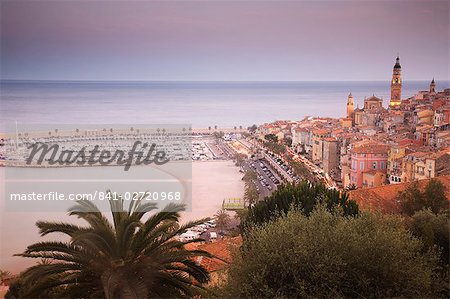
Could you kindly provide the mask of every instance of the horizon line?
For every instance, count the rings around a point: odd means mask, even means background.
[[[97,80],[63,79],[0,79],[0,82],[75,82],[98,83],[105,83],[109,82],[114,83],[152,83],[156,82],[163,83],[181,83],[179,82],[188,83],[271,83],[275,82],[284,83],[309,82],[390,82],[391,80],[334,80]],[[402,80],[408,82],[419,82],[430,81],[433,79],[416,79],[412,80]],[[448,79],[438,79],[434,78],[435,81],[450,82],[450,78]]]

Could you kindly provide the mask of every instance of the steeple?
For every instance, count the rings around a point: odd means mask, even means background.
[[[353,117],[354,109],[354,99],[351,93],[348,95],[347,108],[347,118],[351,118]]]
[[[394,69],[397,69],[395,68],[400,69],[401,69],[401,66],[399,60],[399,56],[397,56],[395,66],[394,64]]]
[[[354,100],[354,99],[351,92],[350,94],[349,92],[347,104],[350,104],[350,102],[353,106]]]
[[[430,84],[430,93],[434,93],[435,92],[436,84],[434,78],[433,78]]]
[[[393,72],[391,84],[391,95],[390,102],[389,106],[392,108],[400,105],[401,101],[401,91],[402,85],[401,70],[401,66],[399,60],[399,56],[397,56],[396,61],[396,62],[393,68]]]

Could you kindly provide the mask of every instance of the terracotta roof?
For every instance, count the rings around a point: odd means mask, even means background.
[[[421,141],[420,140],[410,139],[403,139],[398,141],[398,145],[403,146],[408,146],[412,144],[419,145],[421,145]]]
[[[313,134],[318,135],[324,135],[328,134],[328,131],[323,129],[315,129],[314,131],[313,129]]]
[[[231,262],[231,253],[233,248],[241,246],[242,242],[241,236],[237,236],[239,237],[227,238],[219,241],[208,243],[191,243],[186,246],[187,249],[193,250],[193,249],[206,251],[218,258],[211,258],[201,257],[197,258],[196,262],[203,266],[210,272],[218,271],[223,269],[227,264],[227,262]]]
[[[394,184],[371,188],[366,188],[349,191],[349,198],[357,202],[361,210],[365,210],[380,211],[384,213],[400,213],[400,202],[397,201],[397,197],[398,193],[405,190],[411,183],[400,183],[398,184]],[[435,177],[446,186],[450,186],[450,174],[445,176]],[[430,179],[418,181],[419,187],[422,191],[425,187]],[[446,197],[450,202],[450,188],[446,188]]]
[[[354,153],[362,153],[366,154],[381,153],[385,153],[387,154],[390,147],[389,145],[381,144],[375,144],[371,143],[373,144],[366,144],[352,149],[351,151]]]

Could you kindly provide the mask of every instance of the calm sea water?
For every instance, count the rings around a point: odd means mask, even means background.
[[[192,124],[194,128],[218,125],[220,127],[247,126],[282,119],[298,120],[308,115],[337,117],[344,116],[348,93],[352,92],[357,103],[361,106],[364,98],[373,94],[384,99],[385,107],[388,103],[390,89],[389,82],[380,81],[368,82],[94,82],[40,81],[1,81],[1,124],[16,122],[21,123],[88,123],[109,124],[156,123],[160,124],[177,123]],[[402,97],[408,97],[420,90],[428,89],[429,81],[404,81]],[[437,82],[439,90],[450,87],[449,82]]]

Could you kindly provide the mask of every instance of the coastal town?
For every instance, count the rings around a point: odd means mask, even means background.
[[[243,173],[248,171],[255,174],[251,181],[252,196],[239,199],[237,206],[242,208],[271,194],[280,183],[293,183],[306,180],[324,183],[330,189],[348,190],[373,188],[450,175],[450,87],[439,91],[433,78],[427,90],[421,90],[411,97],[402,99],[402,77],[400,61],[398,56],[394,65],[390,84],[391,94],[388,106],[384,108],[382,99],[374,95],[363,98],[363,107],[355,106],[356,100],[350,91],[347,99],[343,100],[342,110],[346,113],[340,118],[318,117],[305,117],[301,120],[280,120],[250,127],[219,128],[215,126],[203,129],[181,128],[172,132],[163,128],[145,128],[78,130],[66,131],[55,129],[45,133],[17,132],[3,136],[0,149],[1,163],[7,165],[17,165],[17,161],[26,156],[25,148],[34,142],[62,144],[65,149],[81,148],[87,144],[106,143],[109,148],[127,148],[129,141],[164,140],[167,152],[177,159],[197,161],[234,160]],[[187,146],[180,143],[180,136],[192,143],[191,153],[171,153]],[[170,144],[165,140],[172,140]]]
[[[16,1],[0,0],[0,299],[39,298],[171,299],[378,298],[450,298],[450,0],[381,1],[377,0],[267,1]]]
[[[59,144],[64,151],[76,152],[95,145],[95,153],[90,152],[92,161],[99,161],[104,153],[97,148],[101,145],[106,151],[131,152],[139,158],[134,162],[130,157],[130,165],[139,166],[141,158],[146,154],[143,148],[139,149],[135,145],[159,142],[157,147],[167,153],[168,160],[192,163],[194,185],[192,210],[183,214],[184,221],[204,217],[210,217],[176,234],[174,238],[189,245],[190,250],[208,250],[221,260],[210,258],[199,258],[195,261],[211,273],[211,285],[219,285],[227,274],[227,261],[231,261],[231,248],[241,246],[243,241],[241,236],[247,216],[243,216],[259,205],[263,206],[275,196],[290,186],[321,186],[339,196],[347,196],[362,211],[377,211],[400,214],[403,206],[398,196],[418,181],[417,187],[420,193],[434,180],[446,187],[450,182],[450,87],[439,91],[435,79],[431,80],[428,90],[419,91],[411,97],[402,99],[402,80],[400,60],[397,56],[390,85],[391,95],[388,106],[384,106],[383,99],[373,95],[365,97],[361,108],[351,93],[342,102],[343,117],[337,118],[307,116],[300,120],[279,120],[249,127],[220,128],[216,126],[202,129],[181,126],[174,130],[162,127],[143,127],[80,129],[76,128],[66,129],[53,128],[47,131],[34,132],[16,128],[15,132],[1,135],[0,154],[1,166],[20,168],[52,168],[92,166],[92,163],[65,163],[62,158],[45,157],[43,163],[25,163],[32,144]],[[3,271],[0,291],[4,294],[18,277]],[[207,180],[213,189],[204,189],[200,187]],[[450,196],[448,188],[443,191],[447,200]],[[151,151],[143,161],[151,160]],[[52,152],[46,147],[45,153]]]
[[[431,80],[429,90],[418,91],[414,96],[401,100],[402,77],[400,61],[397,57],[393,70],[391,85],[391,96],[388,107],[383,107],[383,100],[374,95],[365,97],[363,107],[355,106],[355,100],[350,92],[346,104],[346,114],[341,118],[307,117],[299,121],[282,120],[260,125],[254,133],[255,137],[261,141],[271,139],[286,145],[286,154],[302,161],[312,171],[321,174],[323,178],[342,189],[366,188],[432,178],[450,174],[449,152],[450,140],[450,87],[438,92],[435,80]]]

